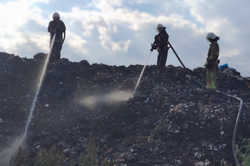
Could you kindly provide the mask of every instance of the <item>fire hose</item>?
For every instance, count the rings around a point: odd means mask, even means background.
[[[222,92],[218,90],[216,90],[216,92],[226,96],[234,99],[239,101],[240,103],[237,116],[235,123],[234,130],[233,129],[232,145],[232,149],[233,155],[236,165],[237,166],[241,166],[241,165],[237,157],[236,148],[236,139],[238,127],[240,116],[242,112],[242,108],[244,103],[242,98],[235,96]],[[187,69],[184,64],[181,60],[177,53],[169,41],[169,45],[170,47],[173,51],[179,61],[185,70],[186,69]],[[201,83],[199,83],[201,87],[202,87]]]
[[[236,165],[237,166],[241,166],[241,165],[237,157],[236,148],[236,139],[238,127],[240,116],[242,112],[243,105],[244,103],[242,98],[236,96],[230,95],[232,94],[225,93],[219,90],[216,90],[216,92],[228,97],[232,98],[239,101],[240,102],[238,110],[237,119],[236,117],[235,125],[233,130],[232,145],[232,149],[233,155]],[[182,61],[175,50],[170,42],[168,43],[170,47],[174,53],[178,60],[181,64],[184,69],[187,69]],[[199,81],[198,84],[200,84],[201,87],[203,87],[201,83]],[[142,74],[144,72],[145,68],[145,66],[144,66]]]
[[[235,99],[239,101],[240,103],[237,116],[233,132],[232,143],[232,149],[234,160],[235,160],[236,166],[241,166],[241,165],[237,157],[236,148],[236,140],[237,132],[240,116],[242,112],[243,102],[242,98],[235,96],[222,92],[218,90],[216,90],[216,92],[224,95],[228,97],[234,98]]]
[[[176,56],[178,60],[181,64],[184,69],[186,69],[185,65],[184,64],[180,58],[175,50],[170,42],[168,42],[169,45],[172,50]]]
[[[243,99],[234,95],[229,94],[221,91],[220,90],[216,90],[216,92],[223,95],[234,99],[240,102],[238,109],[238,112],[233,131],[232,142],[232,151],[233,155],[236,165],[237,166],[241,166],[241,165],[238,159],[236,149],[236,139],[238,127],[240,117],[242,112],[243,104],[244,104]],[[199,81],[195,82],[197,83],[202,87],[204,87]]]

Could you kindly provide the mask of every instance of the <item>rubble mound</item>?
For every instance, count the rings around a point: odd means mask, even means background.
[[[102,64],[90,64],[85,60],[78,62],[71,62],[65,58],[53,63],[49,64],[46,76],[27,138],[27,154],[24,160],[27,166],[32,165],[34,157],[43,149],[54,147],[61,149],[65,156],[64,165],[71,163],[77,166],[80,155],[88,153],[89,138],[94,136],[97,149],[98,162],[108,159],[117,165],[140,166],[150,166],[154,165],[165,166],[177,166],[194,165],[200,162],[212,165],[216,165],[223,161],[233,165],[232,147],[231,141],[239,104],[236,100],[213,91],[204,89],[205,79],[205,68],[198,68],[191,71],[170,65],[166,67],[164,73],[159,74],[157,67],[153,65],[147,67],[137,92],[133,95],[133,90],[143,65],[117,66],[110,66]],[[33,99],[38,79],[46,54],[38,53],[33,59],[21,58],[17,56],[4,53],[0,53],[0,102],[1,106],[0,115],[0,148],[6,148],[15,137],[22,134],[31,103]],[[238,145],[243,138],[250,138],[250,115],[248,111],[250,107],[250,79],[221,72],[218,76],[218,89],[226,93],[239,96],[244,100],[243,113],[240,120],[237,141]]]

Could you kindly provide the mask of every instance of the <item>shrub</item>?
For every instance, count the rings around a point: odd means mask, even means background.
[[[37,166],[62,166],[65,161],[65,154],[64,156],[63,152],[59,151],[56,147],[57,146],[52,146],[48,151],[44,149],[40,150],[34,160],[34,164],[32,165]]]
[[[242,166],[250,166],[250,139],[246,139],[242,141],[243,146],[242,144],[241,148],[237,148],[239,158],[241,161]]]
[[[97,155],[96,148],[96,144],[95,137],[91,136],[90,135],[87,149],[87,155],[83,155],[85,154],[83,153],[80,154],[79,162],[79,166],[97,166],[98,164]]]

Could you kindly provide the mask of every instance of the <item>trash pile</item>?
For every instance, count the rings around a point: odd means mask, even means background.
[[[53,147],[60,149],[65,156],[64,164],[79,165],[78,160],[81,154],[88,154],[88,144],[90,136],[95,138],[97,158],[99,162],[106,160],[120,166],[150,166],[154,165],[163,166],[175,166],[204,164],[209,165],[216,165],[223,162],[234,164],[231,141],[239,104],[236,100],[204,88],[205,82],[205,68],[197,68],[192,71],[169,65],[160,75],[157,66],[150,66],[146,68],[144,75],[135,95],[128,95],[133,90],[143,65],[117,66],[110,66],[102,64],[90,64],[84,60],[80,62],[71,62],[65,58],[53,63],[49,64],[47,74],[38,101],[27,139],[27,153],[25,161],[26,166],[32,165],[34,157],[43,149],[49,149]],[[1,106],[0,115],[0,149],[6,148],[13,139],[22,133],[29,108],[33,98],[38,76],[44,59],[45,54],[37,54],[33,59],[21,58],[17,56],[4,53],[0,53],[0,102]],[[250,126],[250,80],[239,75],[235,76],[221,71],[218,75],[218,89],[224,92],[241,97],[244,101],[243,112],[240,121],[237,137],[237,145],[241,142],[243,138],[250,138],[249,130]],[[91,101],[91,107],[86,105],[87,101]]]

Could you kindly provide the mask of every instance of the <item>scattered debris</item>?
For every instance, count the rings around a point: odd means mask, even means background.
[[[78,159],[81,154],[88,154],[88,139],[91,134],[95,137],[98,161],[103,161],[120,165],[136,166],[141,165],[147,166],[158,165],[197,165],[208,164],[215,165],[219,162],[233,163],[231,145],[233,130],[238,108],[238,102],[213,91],[209,91],[200,86],[205,84],[205,68],[197,68],[192,71],[169,65],[162,74],[158,74],[157,66],[148,66],[133,98],[129,97],[127,93],[119,93],[133,90],[143,65],[132,65],[128,67],[120,66],[109,66],[101,64],[90,65],[87,61],[71,62],[66,59],[62,59],[56,63],[49,64],[46,78],[40,94],[28,135],[27,144],[30,159],[26,166],[32,165],[33,156],[37,154],[41,149],[49,149],[54,146],[58,147],[67,158],[64,162],[69,162],[69,159]],[[0,58],[0,92],[0,102],[1,106],[0,115],[4,120],[4,124],[0,122],[0,149],[4,148],[11,138],[22,132],[37,81],[37,76],[39,72],[39,68],[43,62],[42,58],[31,59],[21,58],[17,56],[1,53]],[[218,86],[219,90],[241,97],[245,101],[237,137],[237,142],[242,138],[250,138],[250,115],[247,110],[250,106],[249,79],[239,76],[242,80],[221,72],[218,75]],[[99,96],[98,100],[105,97],[93,109],[79,102],[90,96]],[[116,90],[115,95],[107,95]],[[118,102],[105,102],[111,99]],[[122,96],[124,100],[118,100]]]

